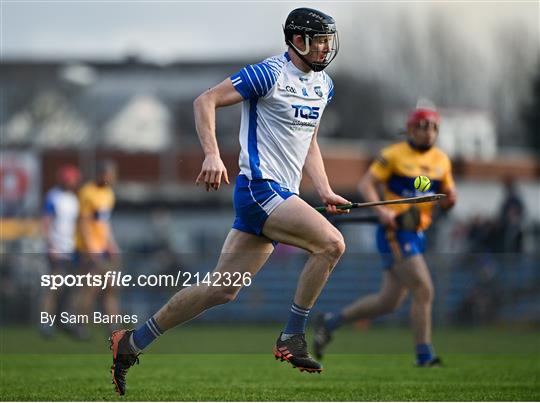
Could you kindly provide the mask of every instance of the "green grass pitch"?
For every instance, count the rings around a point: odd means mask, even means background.
[[[102,330],[97,328],[90,343],[77,343],[59,334],[55,340],[42,340],[33,329],[2,329],[0,366],[1,400],[91,401],[95,400],[176,401],[369,401],[377,400],[452,401],[485,401],[540,400],[540,348],[537,332],[527,330],[481,329],[439,329],[435,334],[435,344],[446,364],[445,368],[425,369],[413,367],[409,330],[404,328],[375,328],[362,332],[347,328],[339,332],[324,362],[323,374],[301,373],[287,364],[274,360],[270,349],[280,328],[275,326],[235,327],[194,325],[169,332],[141,357],[141,364],[129,370],[127,395],[121,398],[114,395],[108,370],[111,362]]]

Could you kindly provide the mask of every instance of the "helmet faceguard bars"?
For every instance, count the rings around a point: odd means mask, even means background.
[[[284,26],[285,41],[302,60],[314,71],[321,71],[329,65],[337,55],[339,48],[339,39],[334,19],[330,16],[323,13],[317,10],[308,8],[299,8],[292,11],[288,16]],[[324,59],[321,57],[313,61],[308,61],[306,57],[310,51],[324,52],[321,50],[316,50],[312,49],[312,45],[321,46],[320,41],[326,41],[324,53]],[[303,51],[293,44],[293,35],[300,35],[304,38],[305,48]]]

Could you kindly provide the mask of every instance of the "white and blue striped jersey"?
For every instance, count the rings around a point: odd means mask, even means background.
[[[77,197],[73,192],[61,189],[60,187],[54,187],[47,193],[44,204],[44,214],[51,217],[51,224],[48,235],[51,243],[49,252],[68,254],[74,252],[75,240],[75,233],[79,210],[79,202]]]
[[[271,179],[298,195],[303,168],[312,137],[318,125],[325,107],[332,99],[334,92],[332,80],[325,72],[302,72],[291,62],[288,52],[284,54],[268,58],[259,64],[249,65],[230,77],[233,85],[243,98],[240,138],[241,151],[239,158],[240,171],[250,179]]]

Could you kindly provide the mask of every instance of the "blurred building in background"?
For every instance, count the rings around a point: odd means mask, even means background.
[[[53,185],[55,169],[66,163],[76,164],[90,178],[96,160],[108,156],[119,165],[118,206],[112,221],[124,255],[122,271],[134,273],[173,273],[179,270],[202,273],[211,270],[218,249],[230,226],[232,217],[231,187],[210,195],[193,185],[203,160],[192,117],[192,102],[196,95],[245,64],[243,60],[235,63],[192,63],[158,66],[131,58],[121,62],[88,61],[75,63],[12,61],[1,64],[1,84],[7,95],[2,106],[2,164],[1,173],[3,277],[17,292],[2,297],[7,306],[18,306],[5,320],[29,321],[37,306],[29,302],[38,290],[42,262],[39,226],[36,221],[45,189]],[[488,111],[466,110],[452,105],[440,108],[443,117],[439,145],[453,157],[460,201],[451,216],[439,218],[431,233],[431,255],[438,294],[435,319],[440,323],[482,323],[528,321],[538,322],[540,279],[538,250],[540,215],[538,201],[540,190],[538,163],[526,150],[507,152],[498,144],[496,123]],[[327,169],[335,189],[351,199],[359,199],[355,187],[377,149],[399,138],[409,106],[383,105],[371,121],[354,128],[331,123],[320,136]],[[305,255],[289,248],[280,248],[256,281],[242,292],[239,302],[204,315],[200,321],[279,321],[284,313],[279,311],[291,294]],[[319,303],[319,309],[331,310],[377,288],[381,272],[371,236],[374,228],[364,225],[345,225],[341,227],[348,241],[348,255],[341,261]],[[237,172],[239,108],[233,107],[218,113],[218,137],[231,177]],[[124,309],[145,315],[157,308],[171,288],[125,291]],[[510,230],[504,210],[508,196],[519,200],[521,215]],[[319,203],[307,178],[303,184],[303,195],[313,204]],[[380,321],[403,322],[407,320],[406,308],[398,314]],[[375,139],[365,139],[362,130],[364,126],[381,134]],[[504,194],[508,182],[515,183],[511,194]],[[511,230],[519,240],[507,240]],[[18,300],[29,298],[24,305]]]

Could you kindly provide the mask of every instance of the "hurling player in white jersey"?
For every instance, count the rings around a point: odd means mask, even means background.
[[[80,181],[80,172],[74,165],[64,165],[57,171],[57,184],[47,192],[44,203],[42,221],[44,237],[49,268],[51,274],[69,274],[73,266],[73,255],[75,247],[75,232],[79,211],[79,202],[75,193]],[[64,308],[68,298],[66,289],[54,290],[45,290],[42,296],[41,305],[41,311],[51,314],[56,314]],[[45,324],[39,328],[44,337],[49,337],[53,335],[53,327]]]
[[[323,70],[337,55],[338,41],[334,18],[314,9],[302,8],[292,11],[285,22],[284,31],[288,49],[284,54],[269,58],[255,65],[249,65],[198,97],[194,103],[196,126],[205,157],[197,183],[205,185],[207,191],[219,189],[222,181],[229,184],[228,173],[221,159],[216,137],[215,113],[217,108],[243,102],[240,136],[240,174],[237,178],[234,196],[236,218],[223,246],[215,271],[224,275],[239,272],[254,277],[270,256],[277,241],[307,250],[310,256],[300,276],[287,323],[276,342],[273,354],[303,371],[320,372],[323,367],[308,354],[305,338],[305,327],[309,313],[334,267],[346,248],[341,233],[320,214],[298,196],[302,168],[309,175],[329,213],[340,214],[336,206],[350,202],[334,193],[330,187],[317,141],[317,131],[322,114],[334,93],[332,81]],[[115,331],[111,337],[113,360],[112,378],[118,393],[124,395],[126,370],[136,362],[139,352],[165,331],[189,320],[211,307],[234,300],[242,287],[233,285],[219,287],[200,285],[185,288],[176,294],[139,329]]]

